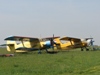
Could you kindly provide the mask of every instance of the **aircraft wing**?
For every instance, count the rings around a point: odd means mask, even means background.
[[[61,40],[72,41],[78,42],[82,40],[78,38],[68,37],[64,37],[59,40]]]
[[[85,38],[85,40],[92,39],[94,38]]]
[[[16,36],[11,36],[6,38],[3,40],[7,40],[18,41],[39,41],[39,39],[37,38],[28,37]]]
[[[72,46],[68,46],[72,48],[77,48],[81,47],[82,41],[81,43],[81,39],[77,38],[69,37],[65,37],[61,38],[61,40],[70,41],[71,45]]]
[[[51,37],[41,38],[43,39],[47,39],[47,40],[59,38],[61,37],[57,36],[55,37]]]
[[[24,47],[20,47],[15,50],[24,50],[31,51],[40,50],[37,48],[28,48]]]
[[[0,46],[11,46],[15,44],[3,44],[1,45]]]

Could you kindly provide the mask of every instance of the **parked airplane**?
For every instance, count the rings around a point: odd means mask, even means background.
[[[15,36],[11,36],[4,39],[7,41],[6,47],[7,45],[7,51],[18,52],[25,52],[38,50],[39,54],[40,53],[42,52],[40,51],[45,49],[48,53],[49,52],[48,49],[51,48],[53,49],[54,44],[56,44],[53,40],[57,38],[60,38],[58,37],[53,37],[55,36],[51,37],[43,38],[42,39],[29,37]]]
[[[87,52],[89,49],[88,47],[91,46],[93,46],[93,42],[95,41],[91,40],[94,38],[87,38],[83,39],[70,37],[62,37],[64,38],[59,38],[55,39],[56,43],[57,43],[57,47],[56,45],[57,49],[64,50],[68,50],[77,48],[81,48],[81,50],[82,52],[85,48]]]
[[[18,52],[25,52],[38,50],[38,53],[41,53],[41,50],[46,50],[46,52],[50,53],[48,52],[51,52],[47,50],[49,49],[52,48],[53,52],[56,52],[56,50],[68,50],[77,48],[81,48],[81,50],[82,52],[84,48],[85,49],[88,51],[89,50],[88,45],[89,47],[91,43],[92,46],[94,41],[92,39],[94,38],[88,38],[82,39],[70,37],[66,37],[60,38],[61,37],[56,37],[52,36],[54,37],[42,38],[43,39],[29,37],[15,36],[11,36],[4,39],[7,41],[6,47],[7,45],[7,51]]]

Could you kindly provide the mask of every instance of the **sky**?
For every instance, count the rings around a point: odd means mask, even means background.
[[[53,34],[56,36],[64,37],[64,36],[80,38],[85,38],[90,37],[94,38],[95,43],[96,45],[100,45],[100,34],[99,36],[100,28],[100,0],[0,0],[0,44],[5,43],[4,39],[9,36],[13,35],[20,36],[34,37],[41,38],[53,36]]]

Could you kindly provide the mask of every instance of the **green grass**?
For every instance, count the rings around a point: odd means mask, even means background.
[[[0,57],[0,74],[3,75],[99,75],[100,73],[100,51],[82,51],[84,52],[77,50],[75,51],[70,51],[60,52],[56,54],[48,54],[44,52],[41,54],[37,54],[37,52],[32,52],[25,54],[18,54],[16,53],[14,57]],[[4,49],[2,48],[0,51],[2,53],[9,53]]]

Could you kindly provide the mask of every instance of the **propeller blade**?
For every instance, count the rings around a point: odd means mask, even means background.
[[[50,39],[51,44],[53,51],[54,49],[54,35],[53,33],[53,38]]]
[[[90,38],[87,38],[88,41],[90,39],[89,43],[89,47],[90,45],[94,51],[95,50],[94,45],[94,41],[92,37]]]
[[[93,45],[94,42],[91,38],[90,43],[90,45],[93,46],[94,44]]]

